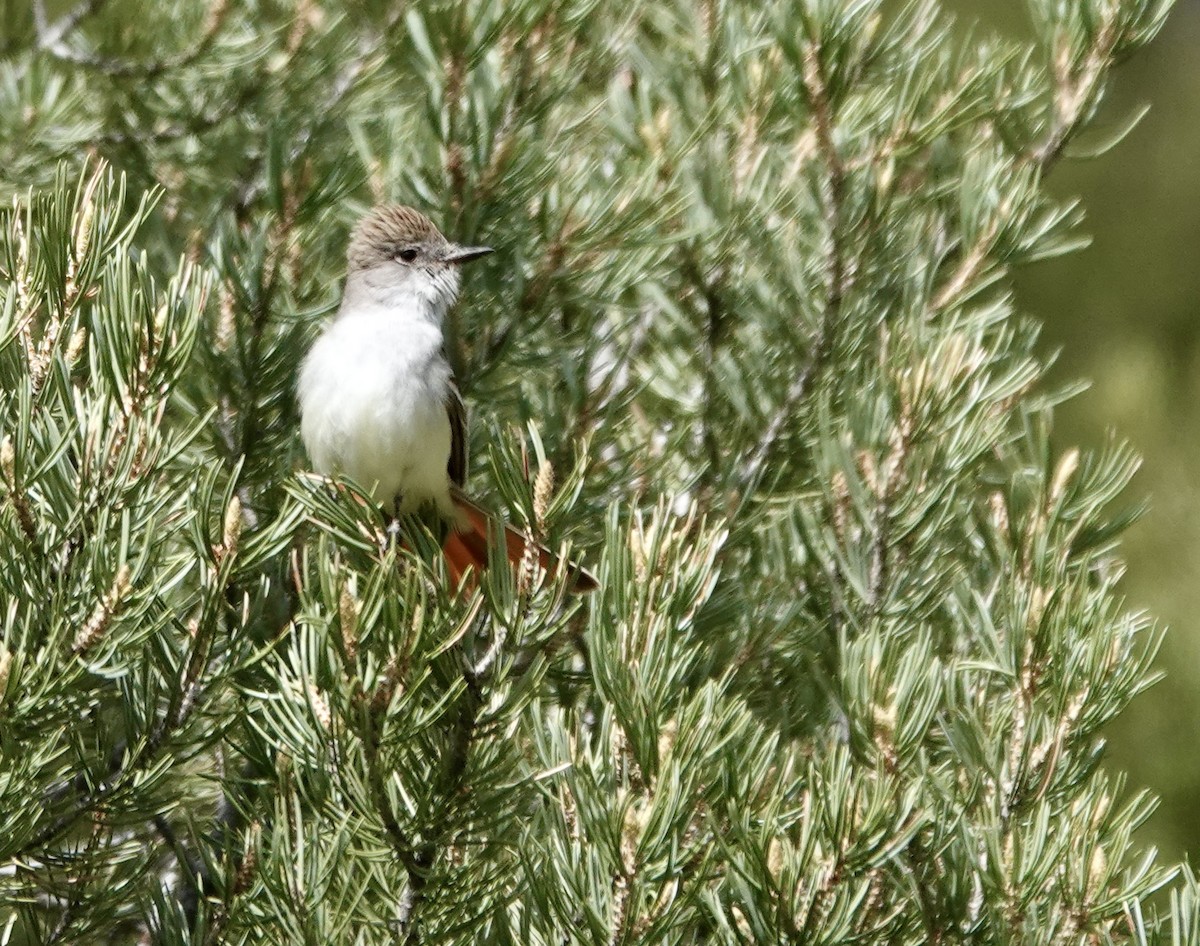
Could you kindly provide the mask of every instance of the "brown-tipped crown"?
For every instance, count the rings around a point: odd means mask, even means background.
[[[393,204],[377,206],[357,223],[352,232],[347,255],[349,272],[368,269],[394,258],[405,248],[414,247],[423,249],[444,248],[449,243],[428,217],[411,207]]]

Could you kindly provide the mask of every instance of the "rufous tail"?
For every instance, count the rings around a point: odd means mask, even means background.
[[[459,522],[452,525],[450,532],[443,545],[443,552],[451,578],[457,584],[461,584],[469,570],[477,576],[489,566],[489,532],[502,527],[506,558],[513,566],[520,567],[525,560],[528,550],[536,559],[539,566],[550,574],[564,568],[571,581],[570,590],[575,593],[588,593],[599,587],[595,577],[588,571],[574,562],[561,560],[545,546],[512,526],[491,515],[459,491],[454,489],[451,499],[459,513]]]

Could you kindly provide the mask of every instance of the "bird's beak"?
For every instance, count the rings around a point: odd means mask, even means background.
[[[456,244],[450,244],[444,252],[443,259],[447,263],[459,264],[480,258],[493,252],[492,247],[482,246],[464,246]]]

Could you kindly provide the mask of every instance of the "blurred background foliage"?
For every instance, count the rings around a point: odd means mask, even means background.
[[[1020,270],[1016,280],[1018,306],[1044,325],[1042,350],[1059,353],[1051,379],[1063,384],[1086,378],[1090,388],[1058,409],[1055,427],[1056,444],[1098,447],[1114,436],[1130,441],[1144,459],[1129,500],[1149,498],[1148,512],[1124,536],[1129,603],[1150,611],[1170,629],[1157,662],[1166,677],[1120,717],[1110,732],[1112,763],[1161,797],[1161,808],[1141,831],[1171,859],[1200,857],[1200,754],[1187,750],[1200,730],[1200,452],[1200,149],[1200,1],[1181,0],[1149,52],[1126,63],[1117,72],[1099,124],[1115,129],[1148,103],[1151,111],[1123,142],[1100,160],[1064,161],[1050,177],[1050,190],[1061,197],[1079,197],[1088,216],[1084,229],[1094,240],[1089,249]],[[948,0],[947,7],[959,11],[963,28],[1021,35],[1029,22],[1022,4],[980,0]]]

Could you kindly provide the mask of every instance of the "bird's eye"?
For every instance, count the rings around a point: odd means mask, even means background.
[[[408,247],[400,250],[397,254],[397,259],[406,262],[412,262],[417,258],[418,252],[415,248]]]

